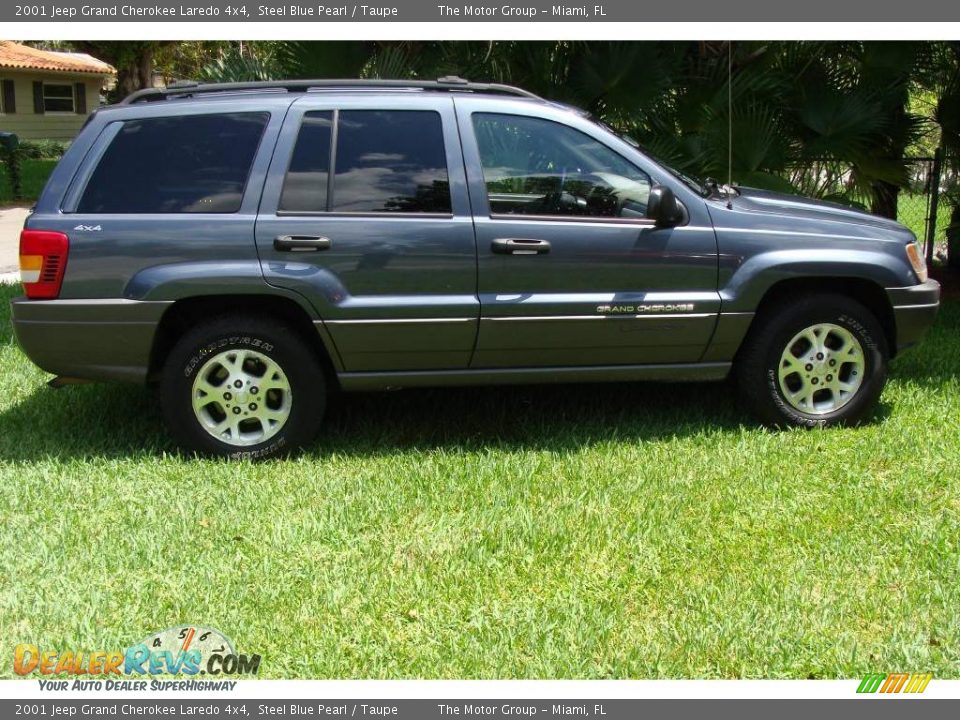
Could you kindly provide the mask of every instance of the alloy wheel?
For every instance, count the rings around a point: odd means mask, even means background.
[[[825,415],[839,410],[853,399],[864,382],[865,370],[865,359],[863,349],[859,341],[852,332],[841,326],[830,323],[819,323],[803,329],[788,342],[781,356],[778,373],[779,388],[788,404],[798,411],[811,415]]]
[[[192,405],[194,413],[201,426],[213,437],[227,444],[237,446],[251,446],[264,442],[278,433],[289,419],[292,403],[290,384],[281,367],[264,353],[247,349],[232,349],[220,353],[207,360],[196,374],[192,387]]]

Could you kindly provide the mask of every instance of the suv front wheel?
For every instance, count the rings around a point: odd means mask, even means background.
[[[846,296],[823,293],[804,297],[792,304],[778,306],[759,319],[759,324],[750,334],[738,359],[738,382],[742,396],[755,414],[765,423],[775,426],[795,425],[808,427],[855,424],[865,418],[873,409],[881,394],[887,375],[888,350],[884,332],[875,316],[860,303]]]
[[[160,383],[161,407],[169,428],[182,446],[202,454],[235,458],[265,458],[283,454],[301,447],[314,438],[322,419],[326,396],[324,373],[314,354],[296,331],[269,318],[224,317],[198,326],[184,335],[172,349],[165,365]]]

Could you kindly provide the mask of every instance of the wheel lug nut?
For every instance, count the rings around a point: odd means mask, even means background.
[[[833,380],[833,376],[830,374],[829,373],[826,377],[826,379],[829,383],[830,382]]]
[[[250,392],[255,395],[259,394],[259,389],[257,386],[253,386],[252,388],[251,386]]]
[[[816,358],[818,360],[823,360],[824,356],[823,353],[817,353]]]
[[[249,406],[249,410],[252,411],[256,411],[258,406],[257,405],[256,403],[250,403]]]
[[[836,361],[832,359],[829,361],[829,365],[832,367],[834,367],[836,365]]]
[[[242,409],[238,406],[234,406],[232,411],[233,411],[234,414],[240,414],[241,410]]]
[[[809,372],[813,370],[813,365],[808,363],[805,367],[805,369]]]
[[[814,377],[813,379],[812,377],[811,383],[814,385],[818,384],[819,382],[818,378]]]
[[[228,401],[232,399],[232,394],[229,392],[225,392],[223,396],[225,400],[229,400]]]

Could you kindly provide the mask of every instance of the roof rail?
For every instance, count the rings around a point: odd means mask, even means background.
[[[463,91],[493,93],[540,99],[537,95],[516,87],[493,83],[474,83],[456,76],[445,76],[434,81],[400,80],[321,79],[307,80],[234,82],[224,83],[200,83],[193,81],[179,81],[164,88],[148,88],[133,92],[121,101],[122,105],[163,100],[173,97],[191,97],[202,94],[268,90],[292,92],[306,92],[313,89],[365,88],[372,89],[411,89],[435,91]]]

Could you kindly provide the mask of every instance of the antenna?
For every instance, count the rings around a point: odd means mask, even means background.
[[[732,53],[733,41],[728,39],[728,185],[732,185],[733,137],[732,98]]]

